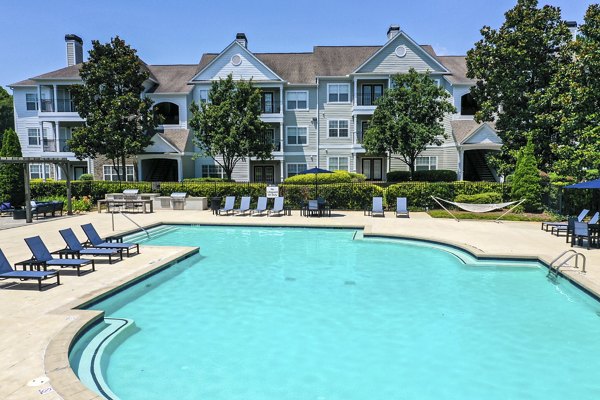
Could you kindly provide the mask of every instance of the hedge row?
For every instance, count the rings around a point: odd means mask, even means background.
[[[370,206],[374,196],[382,196],[387,204],[393,209],[396,197],[407,197],[410,208],[437,208],[437,204],[431,199],[431,195],[452,200],[461,195],[472,195],[484,193],[496,193],[504,200],[509,199],[510,187],[503,183],[458,181],[456,182],[409,182],[394,184],[385,188],[376,184],[361,182],[348,183],[320,184],[317,187],[313,184],[279,184],[280,195],[285,197],[287,206],[298,208],[307,200],[319,197],[326,199],[333,209],[362,210]],[[104,198],[106,193],[119,193],[126,189],[136,188],[142,193],[156,192],[163,196],[167,196],[174,192],[187,192],[189,196],[200,197],[251,196],[254,202],[260,196],[265,195],[267,185],[263,183],[206,182],[162,183],[158,185],[146,182],[73,181],[72,186],[72,195],[77,198],[89,197],[94,203],[99,199]],[[46,198],[66,196],[66,185],[64,181],[33,181],[31,185],[33,198]]]
[[[422,171],[414,171],[412,181],[417,182],[452,182],[457,180],[457,175],[455,171],[449,170],[426,170]],[[388,182],[406,182],[411,181],[410,176],[410,171],[392,171],[387,173],[386,177]]]

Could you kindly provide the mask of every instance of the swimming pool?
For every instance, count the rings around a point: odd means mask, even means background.
[[[444,246],[395,239],[362,238],[362,231],[339,229],[184,226],[168,228],[146,244],[200,246],[202,252],[90,307],[105,310],[108,323],[99,324],[78,340],[70,355],[72,366],[84,383],[108,396],[128,399],[278,399],[352,400],[357,399],[600,399],[600,382],[597,378],[600,365],[600,304],[562,278],[557,286],[545,279],[546,268],[534,262],[478,261],[465,252]]]

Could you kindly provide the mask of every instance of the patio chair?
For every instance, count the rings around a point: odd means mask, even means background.
[[[247,196],[242,196],[240,204],[240,208],[236,209],[233,210],[235,214],[240,215],[244,215],[249,212],[250,212],[250,207],[251,197]]]
[[[397,198],[396,217],[403,215],[404,215],[409,218],[409,211],[407,207],[407,199],[404,197],[399,197]]]
[[[574,221],[574,226],[571,241],[571,248],[576,244],[581,247],[583,247],[583,241],[586,240],[586,247],[589,251],[591,245],[594,240],[590,233],[589,224],[582,222]]]
[[[225,206],[217,211],[217,215],[221,215],[222,212],[225,212],[227,216],[228,215],[233,212],[235,203],[235,196],[227,196],[225,200]]]
[[[14,209],[9,202],[4,202],[0,204],[0,215],[7,214],[9,215],[13,213]]]
[[[374,217],[378,215],[385,217],[385,214],[383,206],[383,198],[381,197],[373,197],[372,202],[372,207],[369,211],[369,209],[365,209],[364,211],[364,215],[370,215]]]
[[[593,225],[597,224],[600,218],[600,212],[596,212],[588,222],[588,224]]]
[[[554,228],[559,227],[566,229],[568,222],[569,221],[564,221],[562,222],[542,222],[541,225],[541,229],[544,230],[548,231],[548,229],[552,228],[552,233],[554,233]],[[577,218],[577,222],[582,222],[589,212],[588,208],[581,211],[581,212]]]
[[[121,251],[126,250],[128,258],[130,255],[130,250],[136,249],[138,255],[140,252],[138,243],[133,243],[111,242],[102,239],[95,229],[91,223],[80,225],[89,240],[85,244],[96,248],[105,248],[121,250]]]
[[[267,197],[259,197],[257,202],[257,206],[255,209],[251,210],[251,215],[261,215],[266,212],[267,212]]]
[[[320,210],[318,200],[309,200],[305,210],[305,216],[312,216],[317,215],[315,216],[320,216]]]
[[[62,268],[66,268],[69,267],[77,269],[77,275],[81,277],[81,267],[86,266],[91,264],[91,272],[95,271],[95,264],[93,260],[85,259],[70,259],[54,258],[42,240],[39,236],[33,236],[35,237],[25,238],[25,242],[31,251],[33,256],[31,260],[29,260],[30,265],[35,265],[40,266],[46,270],[48,266],[58,266]]]
[[[29,280],[38,280],[38,288],[40,292],[42,289],[42,281],[48,279],[56,277],[57,280],[56,285],[60,285],[59,271],[54,270],[44,271],[20,271],[14,270],[1,250],[0,251],[0,280],[11,279],[17,279],[22,281]]]
[[[276,197],[274,200],[274,205],[272,209],[268,210],[267,216],[271,216],[275,214],[280,215],[283,214],[281,213],[285,214],[284,201],[284,197]]]
[[[112,256],[120,256],[121,261],[123,259],[122,250],[110,248],[106,248],[84,247],[79,241],[71,228],[67,228],[59,231],[67,246],[66,248],[58,252],[59,254],[68,256],[69,254],[73,256],[81,257],[81,255],[96,256],[108,256],[109,264],[112,264]]]
[[[575,221],[580,222],[577,217],[568,217],[568,221],[566,222],[551,226],[551,234],[558,236],[563,232],[566,234],[566,243],[570,243],[570,237],[573,231],[574,223]]]

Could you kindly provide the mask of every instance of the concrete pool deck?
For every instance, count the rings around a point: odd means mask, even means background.
[[[79,277],[68,269],[61,270],[61,285],[38,292],[36,283],[13,284],[17,281],[0,281],[0,350],[0,399],[62,399],[75,400],[100,398],[81,384],[68,366],[67,352],[73,336],[91,320],[100,316],[100,312],[74,309],[78,305],[195,251],[194,248],[142,246],[141,254],[110,265],[106,262],[97,262],[96,272]],[[448,219],[434,219],[423,213],[412,213],[410,218],[395,218],[393,212],[387,213],[385,218],[364,217],[362,212],[333,212],[332,217],[320,218],[301,217],[296,209],[291,216],[275,217],[215,216],[209,211],[158,211],[153,213],[128,215],[140,225],[147,226],[161,223],[331,227],[365,228],[365,234],[432,240],[461,247],[479,256],[485,256],[538,258],[547,263],[570,247],[563,237],[558,238],[540,230],[540,223],[518,222],[464,221],[458,222]],[[30,258],[30,252],[22,239],[39,234],[51,250],[63,248],[64,244],[57,230],[71,227],[80,239],[85,238],[79,225],[92,222],[103,236],[138,229],[135,225],[119,214],[114,215],[116,230],[112,231],[112,214],[89,214],[54,220],[16,228],[0,230],[0,246],[11,263]],[[587,257],[587,274],[582,274],[577,270],[566,268],[565,275],[596,295],[600,295],[600,250],[577,249]],[[31,381],[46,376],[50,381]]]

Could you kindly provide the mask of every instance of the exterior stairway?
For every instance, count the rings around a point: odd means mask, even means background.
[[[177,165],[174,160],[164,159],[156,159],[153,163],[151,170],[145,178],[146,181],[155,182],[162,182],[177,181]]]
[[[494,175],[487,163],[485,159],[485,151],[479,150],[473,150],[465,152],[465,166],[467,166],[467,173],[464,178],[465,180],[476,181],[483,181],[496,182]]]

